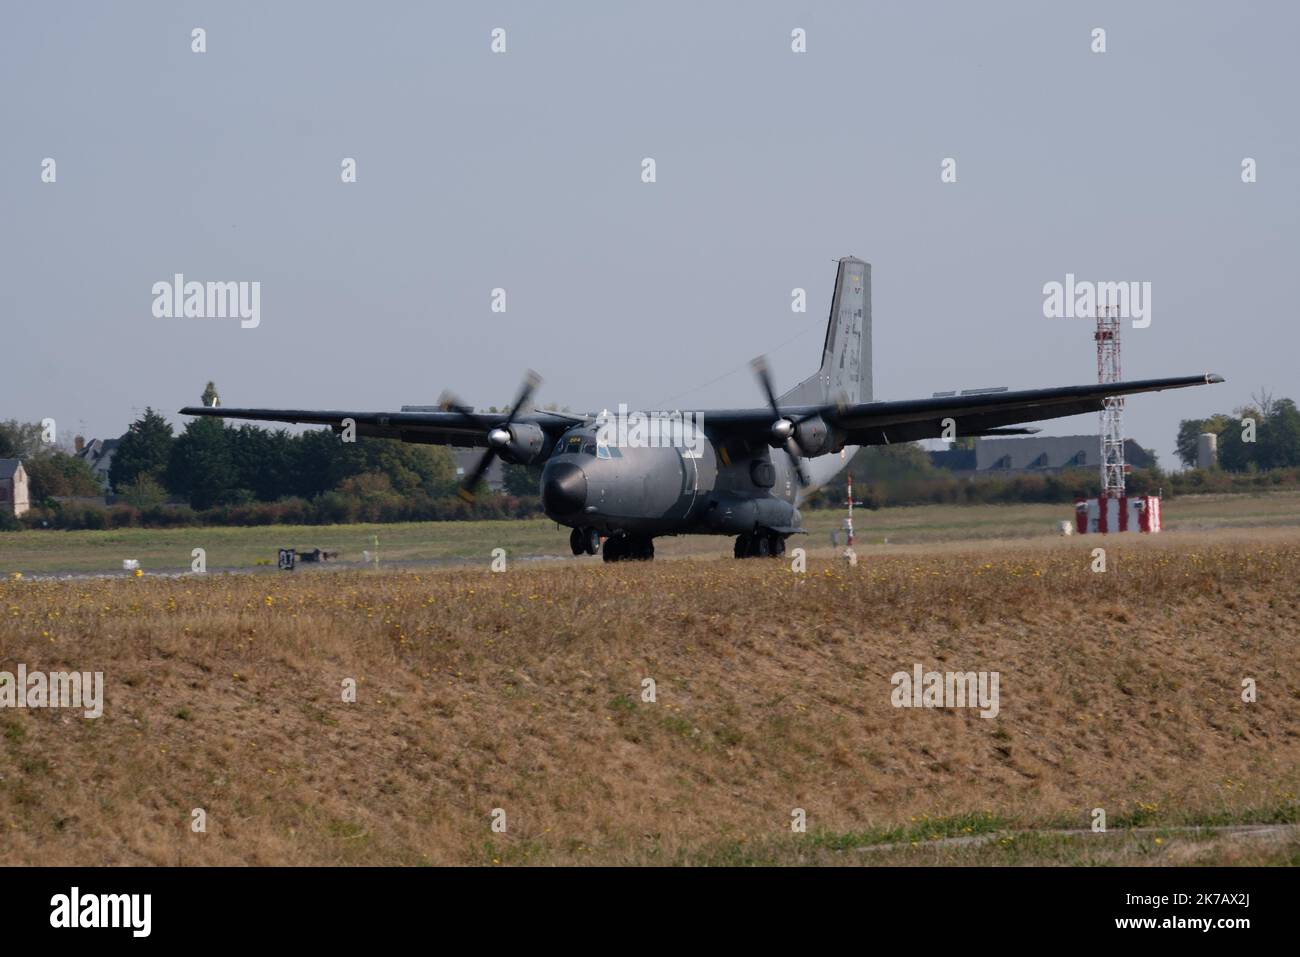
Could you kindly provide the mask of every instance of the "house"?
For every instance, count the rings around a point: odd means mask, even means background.
[[[1098,434],[1069,436],[1035,436],[1020,438],[976,438],[973,450],[958,449],[930,452],[932,465],[968,475],[1053,473],[1072,468],[1100,468],[1100,440]],[[1148,468],[1155,464],[1155,456],[1130,439],[1125,441],[1125,462],[1134,468]]]
[[[19,459],[0,459],[0,510],[17,517],[26,513],[30,508],[27,473]]]
[[[112,460],[121,440],[117,439],[100,440],[96,438],[87,443],[81,436],[76,436],[74,443],[74,455],[87,463],[105,491],[110,487],[109,476]]]

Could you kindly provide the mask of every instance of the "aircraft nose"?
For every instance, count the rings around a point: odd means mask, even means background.
[[[556,463],[547,470],[542,491],[544,509],[549,513],[560,515],[569,514],[580,510],[586,505],[587,487],[586,477],[581,468],[571,463]]]

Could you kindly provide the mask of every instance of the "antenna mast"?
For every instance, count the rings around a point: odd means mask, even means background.
[[[854,504],[852,486],[852,475],[850,471],[847,476],[847,501],[848,513],[845,525],[847,536],[847,545],[849,549],[853,549],[854,541],[853,516],[853,508]]]
[[[1104,399],[1100,422],[1101,466],[1101,498],[1123,498],[1125,494],[1124,438],[1122,424],[1124,398],[1111,396]],[[1098,380],[1102,385],[1121,381],[1120,338],[1121,321],[1118,306],[1098,307],[1096,333]]]

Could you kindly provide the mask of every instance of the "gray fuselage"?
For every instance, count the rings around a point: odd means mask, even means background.
[[[599,444],[597,427],[581,425],[563,434],[542,469],[541,490],[546,515],[563,526],[594,528],[607,536],[620,532],[644,537],[696,533],[734,535],[765,529],[787,534],[799,529],[798,501],[801,490],[787,453],[764,445],[724,451],[703,433],[688,436],[687,441],[673,445]],[[844,466],[839,453],[805,461],[814,485],[830,478]]]

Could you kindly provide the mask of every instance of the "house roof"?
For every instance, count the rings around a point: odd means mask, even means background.
[[[94,471],[105,474],[121,441],[120,437],[112,439],[92,439],[86,442],[81,450],[77,451],[75,455],[88,463]]]
[[[19,465],[21,465],[21,460],[16,458],[0,458],[0,479],[11,479],[15,474]]]

